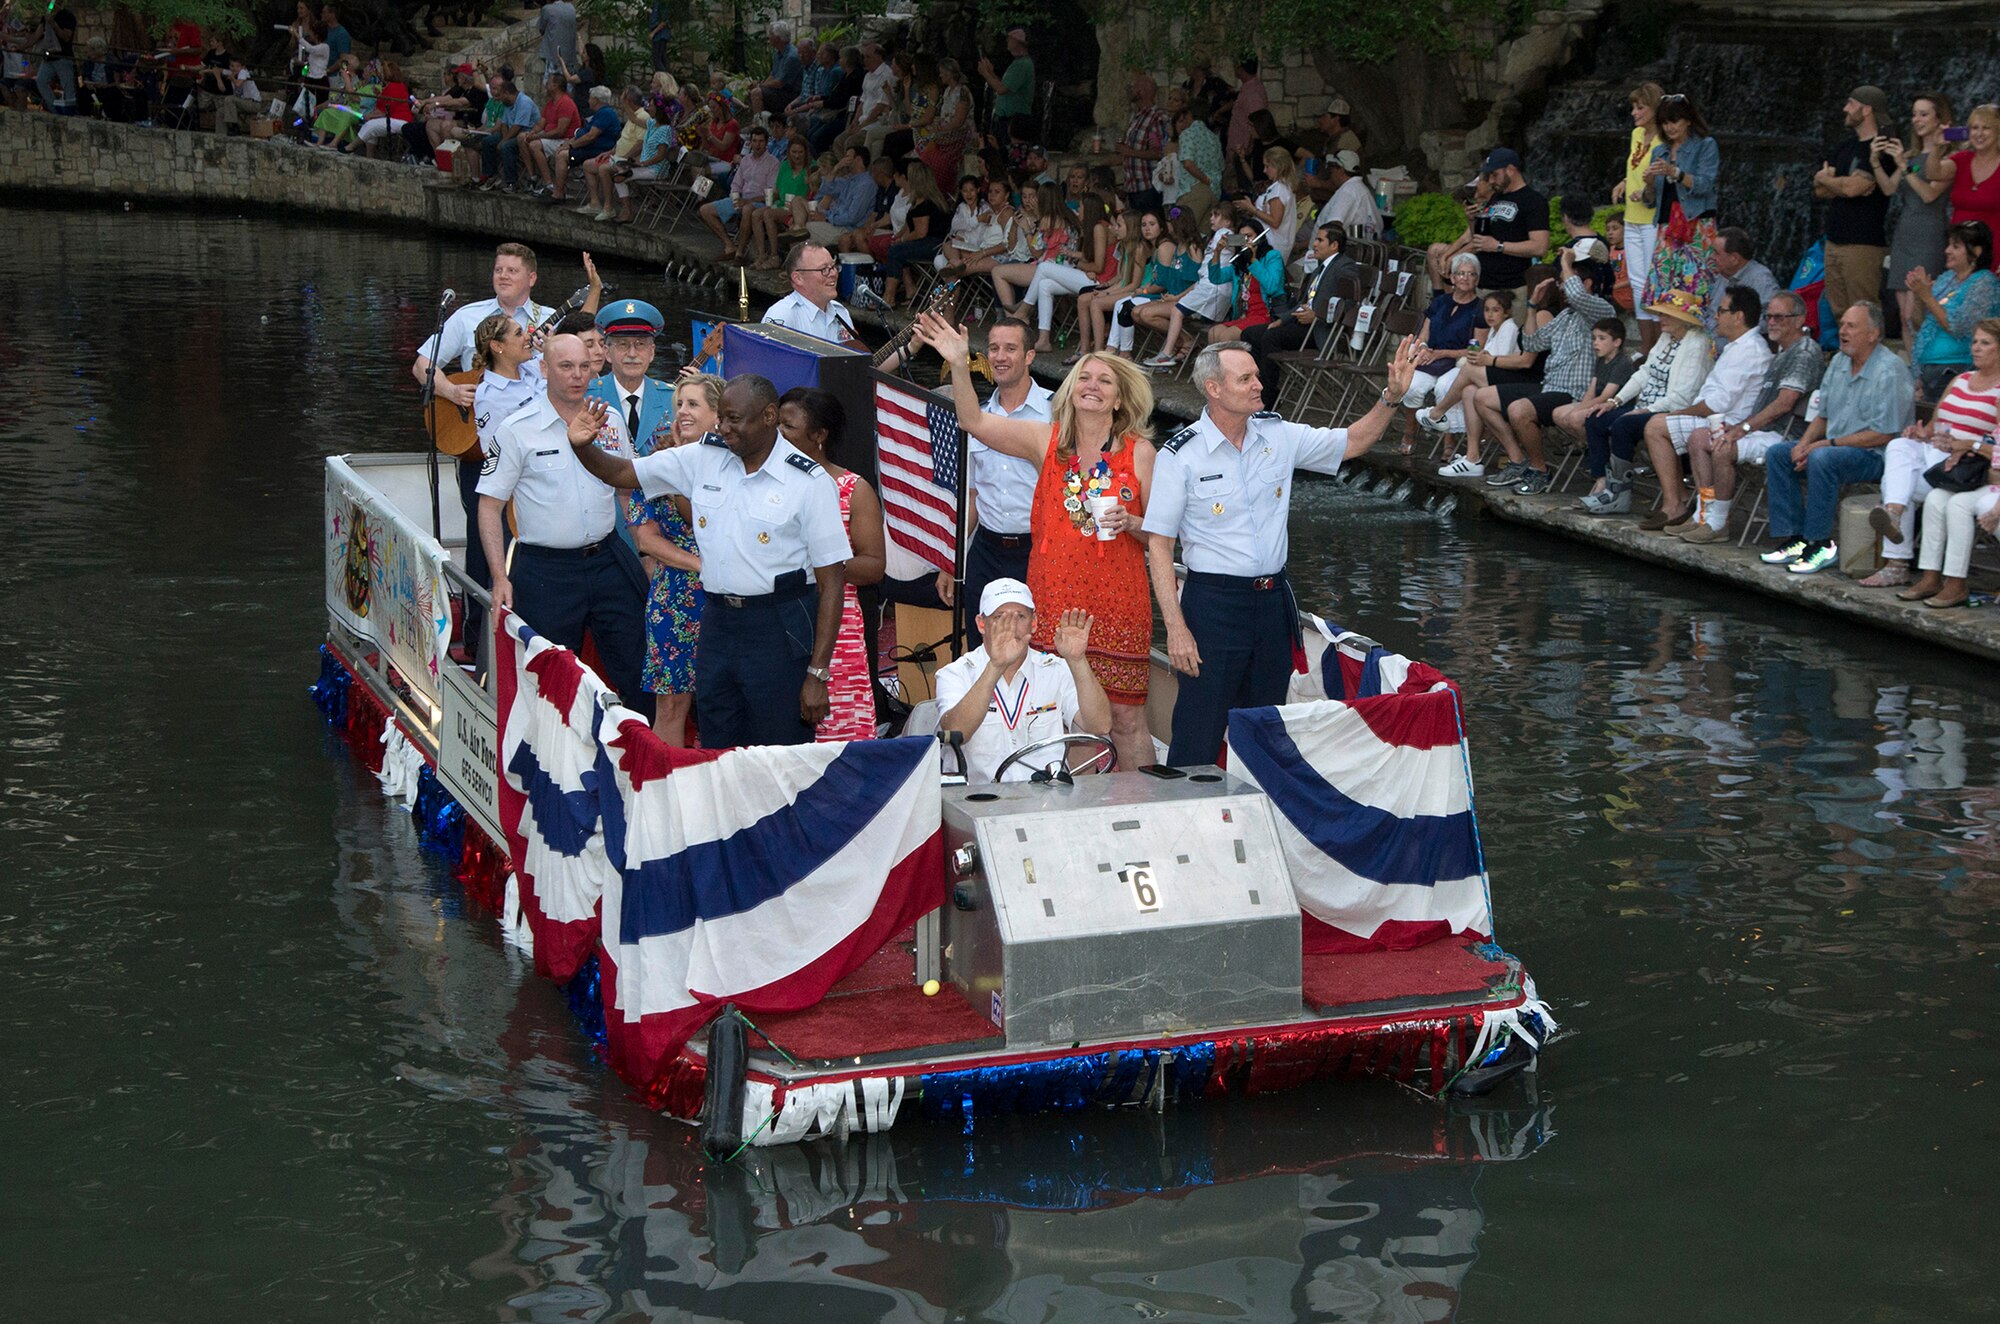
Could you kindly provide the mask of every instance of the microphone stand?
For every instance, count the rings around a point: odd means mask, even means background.
[[[427,458],[427,471],[430,495],[433,538],[441,543],[440,469],[436,427],[437,422],[435,384],[438,369],[437,358],[431,357],[428,362],[424,391],[425,415],[430,443]],[[447,297],[439,302],[434,334],[429,343],[441,351],[442,330],[448,310],[456,300]]]

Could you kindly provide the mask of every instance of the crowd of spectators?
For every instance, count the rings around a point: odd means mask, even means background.
[[[1742,467],[1764,469],[1769,566],[1804,576],[1839,562],[1836,524],[1844,490],[1879,482],[1880,502],[1869,514],[1881,564],[1858,581],[1940,609],[1966,603],[1965,572],[1974,536],[2000,527],[2000,487],[1988,481],[2000,400],[2000,277],[1995,275],[1994,226],[2000,219],[2000,107],[1979,106],[1959,130],[1949,98],[1932,91],[1911,98],[1907,136],[1897,136],[1888,97],[1875,86],[1856,87],[1841,108],[1842,130],[1812,180],[1825,205],[1824,280],[1788,289],[1757,256],[1756,238],[1721,214],[1726,161],[1705,117],[1690,99],[1646,82],[1631,92],[1631,149],[1606,196],[1615,209],[1602,236],[1592,224],[1598,197],[1563,197],[1554,227],[1548,198],[1529,183],[1520,155],[1504,147],[1491,152],[1465,194],[1465,230],[1426,254],[1434,293],[1420,333],[1422,363],[1408,396],[1407,452],[1418,427],[1444,433],[1442,475],[1536,495],[1551,489],[1542,433],[1550,428],[1576,442],[1594,483],[1577,504],[1592,517],[1638,517],[1641,530],[1698,544],[1727,541]],[[1660,484],[1657,508],[1634,511],[1634,481],[1650,472]],[[1837,349],[1826,355],[1816,334],[1822,291]],[[1885,308],[1901,314],[1902,349],[1887,344]],[[1489,474],[1486,441],[1499,441],[1507,463]]]
[[[907,303],[933,271],[990,287],[996,309],[1028,322],[1044,355],[1076,328],[1067,364],[1096,351],[1169,370],[1206,342],[1244,340],[1258,359],[1268,405],[1278,389],[1277,356],[1325,347],[1351,241],[1380,237],[1384,226],[1348,101],[1334,95],[1307,125],[1280,126],[1254,57],[1235,62],[1232,83],[1201,59],[1167,87],[1144,72],[1128,78],[1126,125],[1053,167],[1031,35],[1018,26],[968,73],[957,61],[864,41],[842,48],[770,23],[768,74],[735,82],[713,71],[685,82],[658,68],[646,85],[609,87],[604,52],[579,40],[571,0],[542,5],[534,70],[459,65],[438,89],[415,89],[392,59],[360,59],[335,7],[300,2],[288,33],[295,59],[282,76],[261,76],[225,44],[177,24],[160,54],[118,61],[59,5],[7,31],[9,101],[123,119],[237,133],[275,117],[280,139],[428,164],[447,146],[476,154],[478,185],[567,205],[604,223],[633,221],[632,185],[680,177],[705,196],[697,213],[728,259],[773,270],[806,241],[871,266],[884,304]],[[2000,106],[1978,105],[1960,126],[1948,95],[1920,91],[1900,117],[1881,88],[1855,87],[1811,186],[1824,211],[1824,295],[1839,349],[1820,357],[1817,298],[1786,289],[1721,205],[1729,163],[1700,106],[1649,81],[1630,91],[1630,148],[1603,197],[1564,197],[1558,224],[1515,150],[1496,148],[1464,191],[1465,229],[1425,254],[1432,294],[1421,321],[1403,448],[1423,429],[1445,432],[1443,475],[1539,494],[1553,483],[1545,433],[1577,442],[1593,480],[1581,509],[1700,544],[1724,539],[1741,466],[1765,468],[1772,565],[1813,574],[1835,563],[1834,524],[1842,487],[1879,481],[1882,567],[1862,583],[1917,592],[1936,607],[1965,600],[1956,552],[1919,553],[1918,521],[1936,491],[1954,495],[1992,448],[1992,335],[2000,309],[1994,233],[2000,222]],[[2000,488],[1980,483],[1959,514],[1990,530],[2000,518]],[[1633,481],[1651,471],[1663,484],[1657,510],[1633,511]],[[1934,480],[1962,454],[1971,458],[1946,488]],[[1488,473],[1489,440],[1506,462]],[[1614,208],[1601,234],[1595,208]]]

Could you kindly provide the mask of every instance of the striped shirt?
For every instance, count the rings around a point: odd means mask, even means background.
[[[1616,315],[1611,302],[1591,292],[1580,277],[1572,275],[1562,285],[1568,303],[1564,311],[1548,324],[1522,337],[1521,346],[1524,350],[1549,353],[1544,364],[1542,391],[1563,393],[1578,401],[1589,395],[1596,361],[1591,335],[1595,321]]]
[[[1935,423],[1955,438],[1984,440],[1992,436],[2000,422],[2000,383],[1983,392],[1972,387],[1972,374],[1966,373],[1955,378],[1947,388],[1935,411]]]

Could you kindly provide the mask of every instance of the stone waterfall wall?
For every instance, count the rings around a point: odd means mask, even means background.
[[[1539,92],[1589,33],[1610,0],[1553,0],[1534,13],[1524,32],[1502,41],[1494,29],[1469,34],[1465,53],[1440,58],[1409,51],[1382,66],[1342,61],[1336,46],[1273,54],[1263,61],[1262,76],[1270,95],[1272,112],[1282,128],[1311,129],[1316,114],[1337,94],[1353,104],[1371,167],[1404,163],[1418,179],[1456,184],[1470,178],[1480,159],[1518,118],[1522,100]],[[1097,25],[1101,54],[1095,122],[1109,131],[1121,130],[1129,114],[1124,53],[1134,39],[1148,36],[1143,18],[1136,23],[1104,22]],[[1184,67],[1151,70],[1164,88],[1185,78]]]

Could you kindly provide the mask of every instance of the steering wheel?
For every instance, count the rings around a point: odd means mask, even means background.
[[[1077,767],[1068,771],[1107,772],[1116,771],[1117,759],[1115,746],[1108,736],[1091,733],[1067,733],[1037,741],[1012,753],[996,768],[994,782],[1000,782],[1009,769],[1037,755],[1057,750],[1065,750],[1072,745],[1093,745],[1096,751]]]

